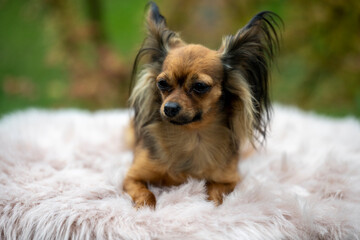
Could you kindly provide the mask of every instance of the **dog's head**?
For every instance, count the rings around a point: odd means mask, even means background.
[[[210,50],[200,45],[194,45],[191,44],[179,47],[170,50],[163,62],[161,71],[156,78],[156,84],[161,96],[161,102],[160,112],[163,119],[177,125],[185,125],[200,122],[217,112],[219,100],[222,94],[223,67],[221,62],[220,55],[217,51]]]
[[[203,126],[220,116],[226,114],[228,118],[228,125],[238,140],[247,138],[252,142],[256,131],[265,136],[270,107],[268,93],[268,82],[269,74],[268,70],[275,52],[278,48],[278,36],[276,32],[278,16],[271,12],[262,12],[258,14],[244,27],[234,35],[225,37],[219,50],[211,50],[201,45],[187,44],[180,38],[178,34],[168,29],[164,18],[160,13],[157,4],[150,2],[147,24],[148,34],[135,60],[133,75],[135,77],[137,66],[141,58],[147,57],[144,69],[141,73],[130,98],[130,103],[135,109],[135,123],[138,130],[154,120],[168,121],[172,124],[193,127]]]

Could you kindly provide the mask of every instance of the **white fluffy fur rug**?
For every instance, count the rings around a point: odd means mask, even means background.
[[[0,239],[7,239],[360,239],[360,123],[352,118],[336,120],[305,113],[295,109],[276,106],[270,134],[266,145],[261,151],[242,161],[239,166],[244,178],[219,208],[207,201],[203,181],[191,180],[178,187],[164,189],[151,187],[158,200],[157,210],[153,211],[147,208],[137,211],[132,207],[131,199],[121,192],[123,179],[132,159],[132,153],[124,147],[124,128],[128,123],[129,111],[104,111],[93,113],[74,110],[49,111],[29,110],[8,115],[0,121]]]

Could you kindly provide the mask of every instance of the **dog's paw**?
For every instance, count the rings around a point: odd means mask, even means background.
[[[156,199],[154,195],[154,194],[149,191],[150,192],[146,192],[136,197],[138,198],[134,199],[135,208],[138,209],[145,207],[150,207],[151,209],[155,209],[156,205]]]
[[[236,185],[236,182],[230,183],[221,183],[211,182],[207,182],[206,187],[207,188],[208,200],[213,201],[217,207],[223,203],[223,198],[227,195],[233,191]]]
[[[223,200],[223,195],[220,193],[216,191],[211,191],[209,192],[208,190],[208,198],[206,198],[210,201],[211,201],[216,205],[214,206],[218,206],[222,204]]]

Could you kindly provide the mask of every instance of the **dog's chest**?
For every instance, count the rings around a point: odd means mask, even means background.
[[[228,128],[218,125],[212,125],[205,129],[196,131],[194,130],[189,130],[176,126],[168,126],[160,131],[156,138],[161,152],[159,160],[163,163],[168,165],[170,170],[176,173],[184,173],[189,174],[195,177],[202,177],[205,172],[224,167],[233,153],[230,131]]]

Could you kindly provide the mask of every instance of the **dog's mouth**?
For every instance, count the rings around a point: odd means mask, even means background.
[[[177,119],[173,119],[169,120],[169,122],[175,125],[185,125],[196,122],[201,121],[202,117],[202,112],[198,112],[194,117],[189,119],[190,118],[184,117],[180,117]]]

